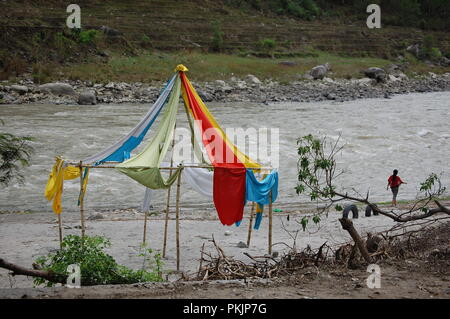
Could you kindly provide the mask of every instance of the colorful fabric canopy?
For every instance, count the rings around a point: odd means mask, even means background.
[[[172,141],[174,132],[180,94],[180,79],[177,77],[164,114],[160,124],[154,137],[141,153],[120,164],[116,165],[116,169],[132,178],[141,184],[151,189],[165,189],[170,187],[174,182],[180,172],[181,166],[166,180],[162,177],[160,166]]]
[[[207,169],[193,168],[186,167],[186,181],[197,191],[205,196],[212,197],[220,220],[225,226],[242,221],[244,205],[248,201],[257,202],[257,216],[255,226],[257,230],[262,217],[262,206],[269,203],[269,193],[273,203],[276,199],[278,191],[278,174],[275,170],[265,176],[262,181],[258,181],[254,174],[253,169],[260,171],[261,165],[251,159],[237,148],[228,138],[199,96],[185,74],[188,69],[180,64],[176,69],[177,73],[171,79],[153,106],[141,121],[129,134],[107,149],[83,160],[83,164],[97,165],[105,161],[120,162],[115,168],[150,189],[167,189],[173,184],[183,169],[181,164],[166,180],[161,173],[161,165],[173,139],[180,94],[182,94],[189,125],[192,135],[191,141],[195,151],[196,158],[202,163],[211,164],[214,168],[213,172]],[[50,175],[45,194],[48,200],[53,200],[53,210],[57,213],[61,212],[61,197],[64,179],[72,179],[80,176],[80,168],[67,166],[62,159],[58,159]],[[146,147],[138,154],[130,158],[130,153],[139,145],[161,111],[164,105],[167,106],[154,136]],[[198,129],[201,134],[201,141],[208,158],[205,158],[194,133],[194,129]],[[84,197],[89,169],[85,169],[82,180],[85,185],[80,193],[79,201]],[[147,188],[144,207],[148,207],[151,193]]]

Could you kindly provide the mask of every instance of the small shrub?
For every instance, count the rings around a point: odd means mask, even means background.
[[[88,236],[82,237],[74,235],[69,235],[64,238],[62,245],[62,250],[37,258],[35,262],[41,269],[54,272],[55,274],[68,275],[67,268],[69,265],[76,264],[80,266],[81,276],[81,285],[125,284],[153,281],[162,281],[161,272],[162,263],[159,254],[154,254],[149,248],[139,255],[144,257],[144,265],[143,269],[137,270],[130,269],[122,265],[117,264],[113,257],[103,251],[111,245],[109,240],[103,237],[97,236],[92,237]],[[45,284],[50,287],[55,284],[40,278],[34,278],[35,285]]]
[[[224,42],[223,37],[224,33],[220,24],[217,20],[213,24],[213,36],[211,46],[212,51],[216,52],[220,52],[223,50]]]
[[[73,31],[74,35],[76,36],[77,42],[84,44],[88,44],[94,42],[95,39],[99,37],[99,31],[94,29],[90,29],[88,30],[82,31],[78,29],[73,29],[78,31]]]
[[[439,48],[434,47],[431,49],[430,56],[433,59],[437,59],[442,57],[442,54]]]
[[[259,45],[262,49],[267,50],[272,50],[276,48],[277,44],[276,40],[267,38],[259,41]]]

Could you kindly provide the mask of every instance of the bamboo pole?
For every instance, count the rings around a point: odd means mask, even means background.
[[[250,214],[250,218],[248,231],[247,246],[248,248],[250,245],[252,229],[253,218],[255,207],[255,202],[252,202],[251,210]]]
[[[179,206],[180,198],[181,178],[182,173],[183,169],[179,172],[177,184],[176,203],[176,247],[177,253],[176,251],[177,257],[177,271],[179,271],[180,263],[180,242],[179,223]]]
[[[143,243],[145,246],[146,242],[146,238],[147,228],[147,224],[148,212],[146,211],[143,213],[145,214],[144,221],[144,226],[143,239]]]
[[[62,242],[63,238],[62,233],[62,226],[61,213],[57,214],[58,216],[58,221],[59,233],[60,249],[62,249]]]
[[[168,231],[168,224],[169,216],[170,202],[171,186],[169,186],[167,193],[166,209],[165,218],[164,234],[163,245],[163,250],[162,257],[165,258],[166,256],[167,239]],[[175,142],[175,133],[172,140],[172,149],[170,165],[169,170],[169,179],[172,175],[172,170],[177,168],[173,168],[173,150]],[[176,122],[175,124],[174,131],[176,128]]]
[[[112,169],[116,168],[116,166],[110,165],[100,165],[96,166],[88,165],[82,165],[83,168],[101,168]],[[213,169],[214,167],[215,166],[205,165],[183,165],[184,168],[204,168]],[[273,168],[267,167],[250,167],[245,169],[260,170],[270,170]],[[160,170],[175,170],[178,168],[176,167],[159,167]],[[155,167],[145,166],[136,166],[132,168],[140,169],[153,168]],[[79,166],[79,164],[76,165]]]
[[[272,228],[273,224],[272,217],[272,191],[270,191],[269,196],[269,225],[268,244],[268,252],[271,256],[272,252]]]
[[[81,236],[84,237],[85,235],[85,228],[84,209],[84,188],[83,171],[83,167],[82,162],[81,160],[79,164],[80,174],[80,199],[79,197],[80,203],[79,203],[80,209],[81,229]]]

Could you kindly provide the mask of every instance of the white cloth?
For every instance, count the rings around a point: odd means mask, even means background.
[[[185,167],[183,172],[183,176],[185,180],[192,188],[194,190],[200,194],[213,200],[213,172],[205,168],[199,168]]]
[[[152,195],[152,189],[148,188],[146,188],[143,202],[141,208],[141,212],[147,212],[150,210]]]

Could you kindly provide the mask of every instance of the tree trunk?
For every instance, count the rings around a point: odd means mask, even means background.
[[[343,219],[339,219],[343,229],[349,232],[350,235],[359,249],[361,253],[361,254],[367,263],[372,263],[372,261],[370,256],[367,250],[366,246],[364,242],[354,227],[352,221],[349,219],[341,218]]]

